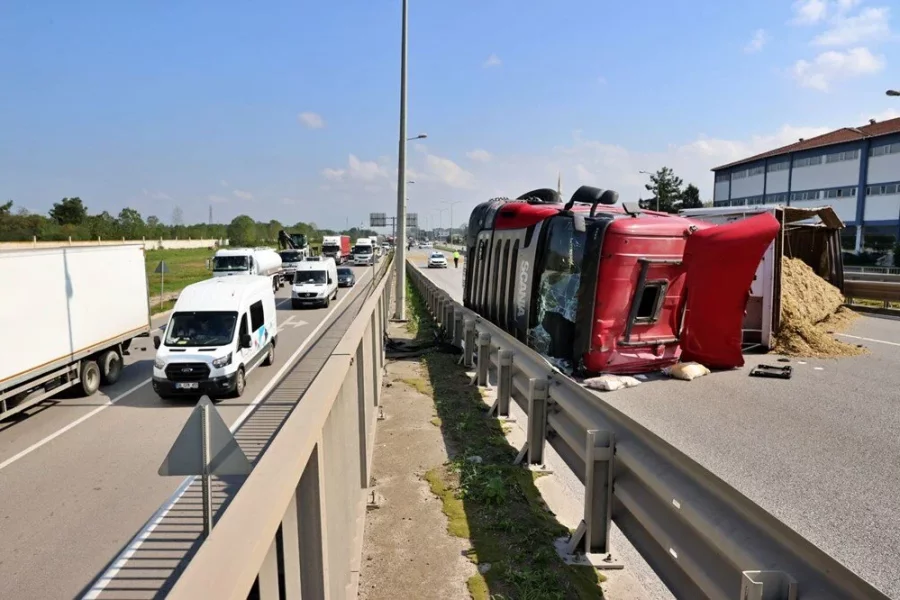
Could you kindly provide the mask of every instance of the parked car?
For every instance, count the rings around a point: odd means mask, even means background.
[[[445,256],[442,252],[433,252],[430,256],[428,262],[428,268],[447,268],[448,266],[447,260]]]
[[[337,268],[338,282],[339,287],[351,287],[355,286],[356,280],[355,275],[352,269],[347,267]]]

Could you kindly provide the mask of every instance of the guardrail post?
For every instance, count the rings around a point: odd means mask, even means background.
[[[487,332],[481,332],[478,337],[477,366],[477,385],[483,387],[488,385],[488,372],[490,361],[491,335]]]
[[[454,321],[454,308],[452,299],[448,298],[444,305],[444,309],[442,317],[442,324],[446,333],[452,336],[452,329]]]
[[[438,293],[436,297],[436,303],[434,316],[434,320],[437,325],[440,328],[445,326],[444,317],[445,298],[442,294]]]
[[[512,383],[512,369],[514,353],[510,350],[504,349],[498,349],[498,392],[497,399],[492,410],[497,418],[509,420],[509,405]]]
[[[464,319],[464,365],[467,369],[473,367],[474,363],[473,359],[475,344],[475,324],[474,319]]]
[[[528,468],[542,467],[544,463],[544,450],[547,433],[547,405],[549,386],[546,379],[530,378],[528,383],[527,404],[528,413],[527,417],[526,442],[513,464],[520,464],[524,459]]]
[[[613,485],[614,433],[596,430],[587,430],[585,438],[584,458],[585,468],[585,494],[584,517],[576,531],[571,537],[566,548],[566,553],[571,556],[586,554],[584,559],[595,567],[622,568],[621,564],[611,563],[609,559],[598,559],[589,555],[608,554],[611,520]]]
[[[463,314],[454,312],[454,318],[452,338],[453,347],[462,348],[463,332],[463,324],[464,318]]]

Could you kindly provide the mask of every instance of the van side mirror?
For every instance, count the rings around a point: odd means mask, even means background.
[[[158,350],[159,349],[161,344],[161,340],[159,336],[154,334],[153,338],[153,342],[154,348]]]
[[[250,334],[243,334],[240,339],[240,344],[241,348],[248,349],[252,347],[252,339]]]
[[[333,279],[329,274],[327,278],[327,283],[330,284],[334,283],[333,282]]]

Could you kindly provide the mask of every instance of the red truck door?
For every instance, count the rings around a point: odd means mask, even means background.
[[[682,361],[696,361],[708,367],[721,369],[739,367],[744,364],[741,348],[743,319],[750,288],[760,261],[780,229],[779,222],[769,212],[728,224],[696,230],[687,238],[683,262],[686,274],[685,310],[681,335]]]

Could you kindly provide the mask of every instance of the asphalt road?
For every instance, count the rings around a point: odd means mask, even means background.
[[[601,394],[602,398],[661,436],[891,597],[900,598],[900,569],[896,568],[900,549],[900,389],[900,321],[885,317],[860,316],[840,339],[868,347],[869,355],[831,360],[791,359],[795,374],[790,381],[748,377],[749,370],[761,363],[781,365],[776,355],[745,355],[746,367],[686,382],[655,377],[634,388]],[[459,268],[421,270],[459,301],[462,291],[462,264]],[[418,264],[425,264],[424,252],[411,258]]]
[[[155,352],[150,338],[135,339],[121,381],[90,398],[66,398],[31,409],[26,418],[0,424],[0,581],[4,582],[2,597],[29,599],[69,599],[81,596],[183,481],[180,477],[161,478],[156,472],[192,409],[196,400],[162,401],[148,385]],[[278,293],[279,340],[275,365],[257,368],[248,374],[247,387],[243,398],[223,400],[216,405],[227,425],[245,417],[266,398],[261,392],[302,346],[314,352],[318,336],[330,329],[326,324],[363,292],[372,278],[372,269],[357,267],[357,287],[339,290],[339,299],[328,309],[291,310],[287,286]],[[263,441],[237,438],[251,459],[263,449]],[[153,597],[149,590],[141,592],[139,584],[130,593],[112,593],[116,597]],[[166,320],[157,318],[154,328]]]

